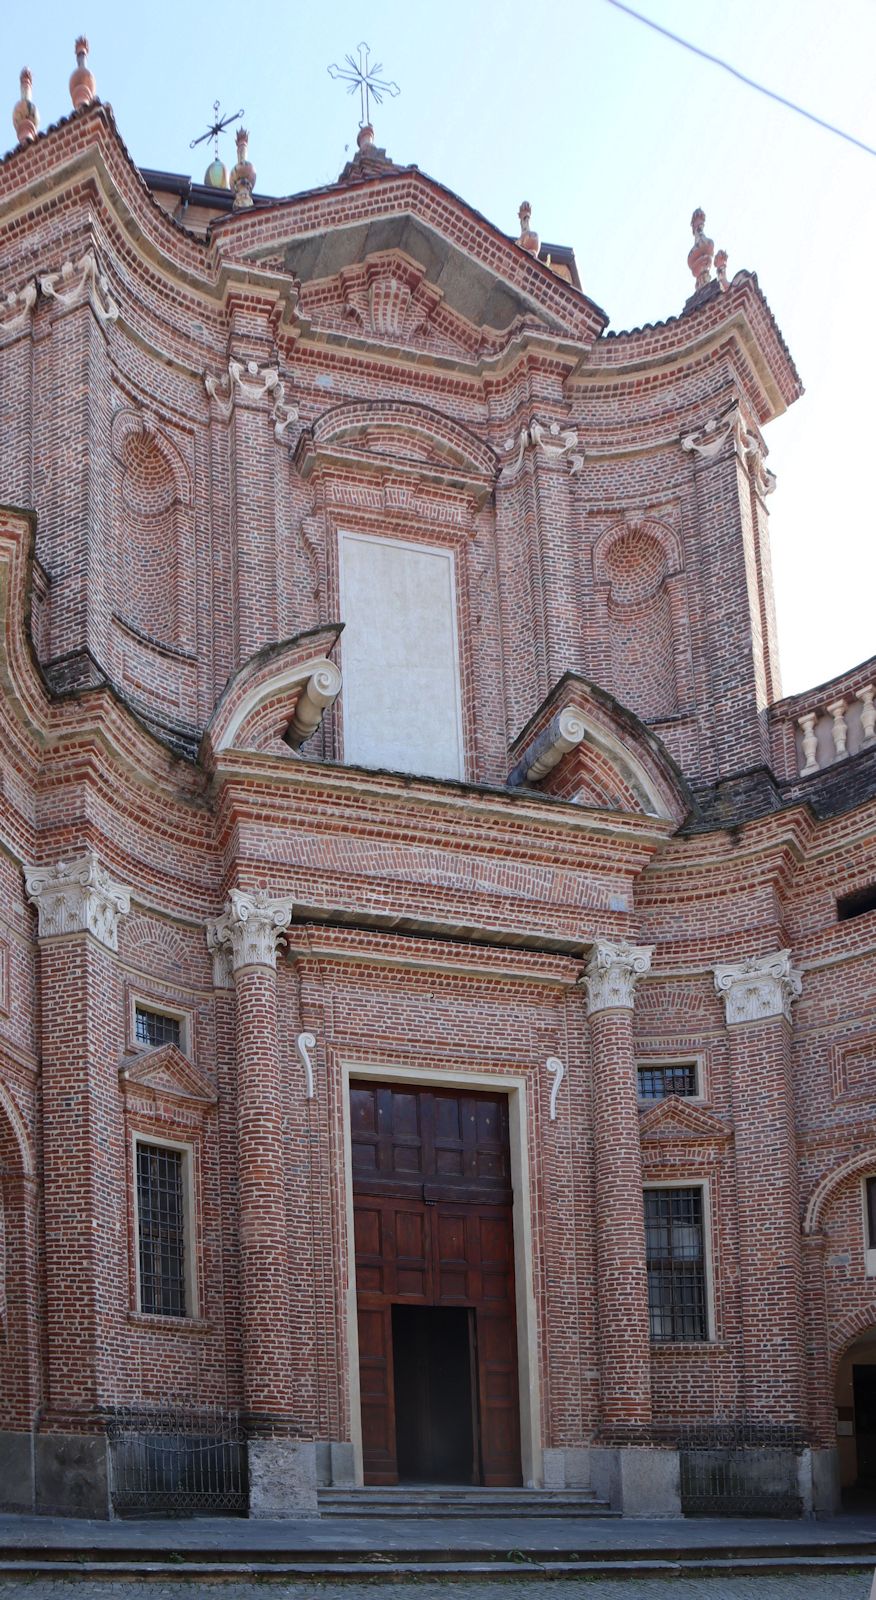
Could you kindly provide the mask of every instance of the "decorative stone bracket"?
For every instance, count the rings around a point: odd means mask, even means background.
[[[758,493],[764,498],[776,488],[776,476],[764,466],[765,448],[757,434],[750,429],[743,418],[738,404],[734,404],[723,416],[711,418],[697,430],[681,436],[681,449],[700,460],[711,461],[719,456],[728,440],[734,440],[734,449],[743,461]]]
[[[518,476],[527,449],[531,448],[549,461],[558,462],[567,461],[571,476],[577,476],[583,468],[585,457],[583,448],[579,446],[579,435],[576,429],[563,429],[555,420],[546,427],[533,418],[528,428],[521,429],[518,437],[516,453],[512,461],[506,464],[502,473],[502,479],[508,483]],[[505,449],[510,452],[516,444],[513,437],[505,442]]]
[[[586,734],[586,723],[575,707],[565,707],[536,738],[515,766],[508,778],[508,783],[513,786],[524,781],[532,783],[538,782],[550,772],[568,752],[581,744]]]
[[[791,951],[787,949],[765,957],[749,957],[737,963],[723,963],[714,968],[716,992],[724,1001],[727,1025],[768,1020],[784,1016],[790,1021],[790,1006],[802,990],[802,973],[791,966]]]
[[[565,1075],[565,1066],[560,1058],[552,1056],[546,1060],[546,1069],[553,1077],[550,1094],[549,1116],[551,1121],[557,1120],[557,1100],[561,1084]]]
[[[304,1068],[305,1078],[305,1099],[314,1099],[314,1080],[313,1065],[311,1053],[316,1047],[316,1039],[314,1033],[303,1031],[297,1035],[296,1044],[298,1054]]]
[[[585,974],[580,980],[586,994],[588,1016],[602,1010],[617,1008],[632,1009],[636,985],[641,977],[650,970],[653,947],[639,947],[623,941],[616,943],[605,940],[595,940]]]
[[[87,932],[108,949],[116,952],[118,917],[130,911],[130,890],[112,880],[92,850],[71,861],[60,861],[53,867],[24,869],[27,896],[37,909],[39,939]]]
[[[232,359],[228,362],[228,377],[217,378],[211,374],[205,374],[204,380],[207,393],[214,402],[223,420],[228,421],[232,414],[236,400],[242,397],[256,403],[267,397],[272,401],[271,414],[274,420],[274,435],[280,442],[289,426],[299,418],[298,409],[285,401],[285,384],[280,378],[278,368],[267,366],[261,367],[254,359],[245,363]]]
[[[264,890],[251,893],[235,889],[230,891],[228,908],[223,916],[207,923],[206,931],[207,945],[213,959],[214,985],[218,988],[231,988],[231,973],[251,964],[276,968],[277,949],[293,916],[294,902],[290,899],[270,898]]]
[[[66,309],[78,303],[86,296],[103,327],[119,318],[119,308],[110,293],[108,278],[101,270],[94,252],[88,249],[78,261],[67,260],[58,272],[39,277],[39,288],[42,295]]]

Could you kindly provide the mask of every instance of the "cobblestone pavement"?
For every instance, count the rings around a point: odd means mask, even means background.
[[[393,1583],[386,1585],[300,1581],[293,1584],[268,1581],[244,1582],[128,1582],[44,1580],[0,1581],[0,1600],[109,1600],[207,1600],[323,1600],[375,1600],[381,1593],[388,1600],[869,1600],[873,1571],[859,1574],[828,1575],[816,1573],[783,1577],[738,1577],[699,1579],[695,1576],[664,1579],[646,1577],[636,1580],[615,1579],[532,1581],[519,1586],[513,1582]]]

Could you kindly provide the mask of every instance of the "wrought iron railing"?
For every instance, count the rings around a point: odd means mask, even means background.
[[[111,1456],[111,1495],[116,1515],[150,1515],[243,1514],[248,1500],[246,1444],[238,1413],[220,1406],[163,1401],[155,1405],[116,1406],[107,1422]]]
[[[798,1517],[802,1511],[802,1500],[797,1480],[796,1460],[806,1441],[804,1433],[796,1426],[742,1420],[687,1424],[678,1428],[676,1434],[680,1457],[681,1507],[685,1515]]]

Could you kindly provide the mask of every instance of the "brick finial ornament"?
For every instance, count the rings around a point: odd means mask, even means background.
[[[705,213],[701,208],[696,208],[691,219],[691,227],[694,238],[694,243],[688,255],[688,265],[694,276],[697,290],[706,287],[711,280],[712,266],[714,254],[714,242],[704,233]]]
[[[72,103],[75,110],[83,109],[93,103],[96,98],[96,80],[88,65],[89,44],[87,38],[81,36],[75,41],[76,66],[69,80],[69,87]]]
[[[20,145],[25,146],[35,140],[40,124],[39,112],[31,97],[33,84],[30,68],[24,67],[20,74],[20,97],[13,109],[12,118],[14,128]]]

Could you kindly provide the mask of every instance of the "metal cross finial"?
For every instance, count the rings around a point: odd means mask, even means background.
[[[190,142],[190,148],[194,148],[201,143],[210,138],[214,139],[214,155],[218,160],[218,144],[219,134],[229,125],[244,115],[243,109],[221,118],[219,114],[220,110],[220,104],[217,99],[213,104],[213,123],[204,133]]]
[[[361,119],[360,126],[370,125],[370,99],[381,105],[384,94],[396,97],[401,91],[395,82],[382,80],[377,76],[382,70],[382,63],[369,64],[370,48],[366,42],[360,42],[358,46],[358,63],[350,53],[346,55],[347,69],[332,63],[327,69],[331,78],[348,82],[348,93],[353,94],[358,89],[360,93]]]

